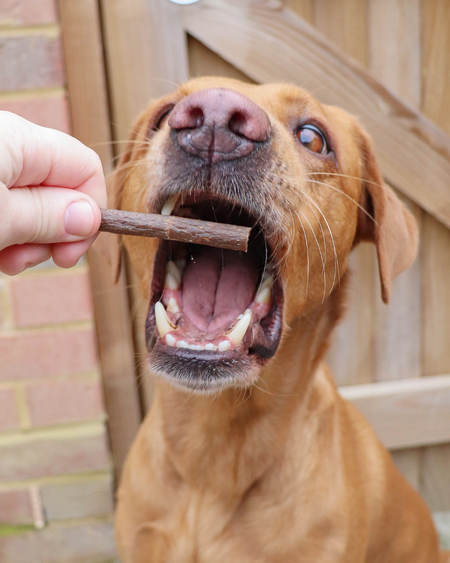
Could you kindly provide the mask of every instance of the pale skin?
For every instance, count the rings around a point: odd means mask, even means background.
[[[14,114],[2,111],[0,117],[0,272],[10,275],[15,275],[26,269],[52,258],[58,266],[66,268],[74,266],[96,238],[101,219],[100,207],[106,207],[106,187],[100,160],[96,153],[72,137],[61,132],[38,126]]]

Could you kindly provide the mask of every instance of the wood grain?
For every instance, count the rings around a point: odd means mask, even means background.
[[[185,34],[182,27],[178,7],[167,0],[101,0],[104,29],[104,39],[108,70],[115,151],[117,158],[124,148],[131,125],[150,100],[169,93],[179,84],[188,79],[188,63]],[[129,287],[130,306],[140,399],[145,410],[150,406],[153,396],[153,377],[148,368],[147,361],[148,354],[143,336],[144,325],[148,304],[143,301],[134,276],[125,260],[127,282]]]
[[[425,215],[423,224],[422,241],[422,368],[424,375],[450,371],[450,297],[449,286],[450,264],[450,232],[432,217]],[[422,0],[422,72],[423,78],[422,99],[422,109],[425,114],[438,124],[446,133],[450,134],[450,98],[448,94],[450,86],[450,8],[447,0]],[[422,485],[420,490],[433,510],[450,510],[450,445],[444,445],[439,448],[428,447],[424,450],[422,465]]]
[[[317,29],[334,44],[344,51],[347,56],[351,57],[362,65],[366,66],[368,57],[367,26],[367,11],[366,2],[361,2],[361,0],[315,0],[314,5],[314,24]]]
[[[94,246],[88,253],[99,355],[108,418],[109,436],[116,478],[119,478],[125,457],[139,426],[140,411],[135,382],[134,351],[132,342],[126,283],[122,274],[118,284],[114,285],[114,278],[107,256],[109,251],[107,238],[103,240],[104,247],[101,251]],[[96,0],[60,0],[60,7],[70,105],[74,135],[85,144],[95,149],[100,154],[105,171],[112,169],[112,156],[105,74],[98,8]]]
[[[450,410],[448,406],[450,402],[450,375],[443,375],[424,378],[406,379],[395,381],[389,381],[372,384],[341,387],[339,391],[344,398],[351,401],[366,417],[386,447],[394,449],[412,447],[428,444],[437,444],[450,441]]]
[[[246,3],[229,5],[225,0],[204,0],[183,9],[184,25],[188,32],[230,62],[256,82],[288,81],[303,85],[321,101],[338,105],[359,116],[373,137],[383,172],[389,182],[450,227],[450,193],[448,186],[450,175],[450,138],[420,114],[409,107],[331,45],[324,37],[288,9],[269,9],[265,4]]]

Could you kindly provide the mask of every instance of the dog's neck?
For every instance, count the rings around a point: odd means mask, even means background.
[[[264,472],[283,447],[293,416],[307,415],[312,398],[318,367],[326,352],[330,334],[339,319],[344,292],[342,287],[335,290],[320,307],[295,322],[282,342],[278,353],[261,374],[257,384],[246,390],[228,389],[217,395],[191,395],[159,380],[151,415],[159,417],[160,426],[167,449],[167,460],[184,481],[195,488],[219,492],[221,497],[232,499],[241,496]]]

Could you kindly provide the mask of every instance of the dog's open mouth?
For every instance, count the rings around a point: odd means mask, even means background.
[[[152,351],[150,361],[154,369],[182,385],[198,389],[211,389],[232,382],[242,384],[248,383],[247,376],[256,363],[261,364],[275,354],[281,337],[283,293],[272,251],[257,220],[243,206],[203,193],[172,197],[163,205],[161,213],[252,227],[248,253],[174,242],[161,242],[155,261],[151,299],[146,328],[148,349]]]

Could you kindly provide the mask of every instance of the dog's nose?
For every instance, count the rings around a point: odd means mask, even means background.
[[[176,104],[171,113],[168,123],[178,146],[188,153],[195,155],[208,162],[214,163],[225,160],[233,160],[250,154],[258,143],[265,141],[269,138],[271,129],[270,122],[267,115],[260,107],[247,97],[233,90],[224,88],[213,88],[199,91],[184,98]]]

